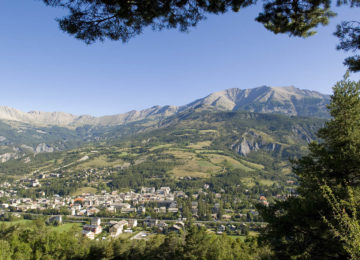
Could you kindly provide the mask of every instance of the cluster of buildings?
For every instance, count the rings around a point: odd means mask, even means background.
[[[8,182],[2,182],[4,183],[0,183],[0,197],[12,197],[16,196],[17,192],[15,189],[12,189],[12,185]]]
[[[106,231],[108,235],[112,238],[116,238],[123,233],[133,233],[133,228],[137,227],[138,223],[137,219],[128,219],[126,220],[114,221],[110,221],[104,224],[106,227]],[[170,226],[165,221],[161,221],[147,217],[143,222],[143,226],[152,228],[153,227],[157,227],[159,231],[164,231],[165,229],[170,232],[179,232],[184,229],[185,225],[182,221],[178,221]],[[103,233],[103,229],[101,219],[96,217],[92,217],[90,223],[83,225],[82,234],[86,237],[92,240],[99,234]]]
[[[71,203],[71,197],[65,197],[55,196],[51,199],[47,198],[40,198],[36,199],[26,198],[9,198],[7,202],[0,204],[0,208],[4,209],[11,208],[15,211],[20,211],[25,212],[29,210],[34,210],[39,209],[37,210],[54,209],[60,209],[61,207],[65,207]]]
[[[36,199],[26,198],[9,198],[7,202],[0,204],[0,208],[6,209],[10,208],[14,211],[20,211],[25,212],[29,210],[59,209],[64,208],[69,210],[71,215],[84,216],[89,216],[96,215],[101,209],[114,213],[121,213],[125,214],[129,213],[144,214],[146,211],[146,204],[151,202],[158,206],[153,209],[156,213],[177,213],[179,210],[175,199],[178,197],[186,197],[185,193],[182,191],[171,192],[170,187],[162,187],[157,190],[153,187],[142,187],[139,193],[132,191],[121,193],[117,193],[116,191],[109,193],[105,191],[98,195],[86,193],[80,196],[75,197],[67,196],[63,197],[56,195],[51,198],[40,198]]]
[[[136,227],[137,225],[137,220],[135,219],[131,219],[127,220],[115,221],[110,221],[108,224],[109,228],[108,231],[110,235],[110,237],[115,238],[117,237],[124,232],[128,232],[132,233],[132,228]],[[95,218],[91,218],[90,224],[87,224],[83,225],[83,227],[82,234],[86,237],[90,239],[94,239],[96,235],[100,234],[104,231],[101,225],[101,219],[99,218],[93,217]]]
[[[184,192],[180,191],[176,191],[172,193],[170,187],[162,187],[159,189],[142,187],[139,193],[131,191],[124,193],[110,192],[112,193],[103,192],[99,195],[89,194],[84,194],[81,196],[74,198],[70,205],[71,215],[88,215],[88,216],[96,214],[101,209],[114,213],[121,213],[125,214],[130,213],[143,214],[147,211],[145,205],[150,202],[156,203],[156,205],[160,205],[160,208],[154,208],[160,212],[163,212],[165,206],[165,211],[174,213],[178,212],[177,204],[175,198],[182,196],[186,196]]]

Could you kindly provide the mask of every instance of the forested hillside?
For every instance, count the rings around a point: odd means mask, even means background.
[[[177,186],[191,179],[194,186],[200,186],[210,179],[215,183],[227,174],[231,172],[239,177],[238,183],[252,188],[255,184],[262,185],[284,184],[287,180],[292,179],[289,159],[297,158],[306,153],[308,143],[316,138],[315,132],[324,124],[325,120],[246,112],[210,112],[205,111],[197,113],[185,113],[167,119],[161,122],[155,130],[147,130],[142,133],[140,125],[125,126],[118,128],[114,128],[112,133],[107,133],[97,141],[69,151],[56,151],[49,153],[29,154],[21,158],[13,159],[0,164],[1,178],[28,176],[37,176],[38,174],[59,172],[65,177],[60,180],[49,179],[46,187],[40,188],[52,193],[69,194],[84,186],[96,187],[100,184],[114,188],[138,188],[143,185],[153,185],[157,187],[164,185]],[[124,136],[124,130],[127,126],[128,133]],[[96,174],[85,174],[90,171],[97,172]]]
[[[302,116],[322,118],[328,118],[326,107],[329,101],[329,96],[313,91],[298,89],[294,87],[273,87],[263,86],[258,88],[248,89],[228,89],[214,93],[185,105],[181,106],[155,106],[139,111],[130,111],[126,113],[97,117],[86,115],[78,116],[62,112],[45,112],[37,111],[23,112],[12,108],[0,106],[0,163],[13,159],[24,158],[30,155],[48,152],[63,151],[101,141],[119,139],[123,139],[127,136],[162,128],[168,129],[168,126],[174,126],[183,119],[192,118],[196,120],[199,115],[210,114],[221,112],[236,112],[247,111],[270,114],[280,114],[290,116]],[[241,147],[234,142],[234,149],[239,149],[239,153],[244,155],[253,149],[254,142],[258,142],[259,136],[254,132],[250,131],[244,141],[249,143],[247,148],[244,143]],[[216,128],[216,118],[207,118],[203,117],[200,121],[204,122],[208,119],[210,124],[206,125],[207,128]],[[278,150],[285,147],[273,147],[265,142],[254,149],[263,148],[268,145],[267,149]],[[251,127],[244,117],[242,127]],[[231,122],[231,113],[225,117]],[[251,125],[260,126],[256,122]],[[275,133],[273,129],[271,134]]]

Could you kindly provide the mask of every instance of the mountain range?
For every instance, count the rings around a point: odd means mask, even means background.
[[[3,106],[0,106],[0,120],[15,121],[40,126],[47,126],[52,125],[72,128],[87,125],[100,125],[104,126],[117,125],[123,125],[132,122],[148,119],[156,119],[158,120],[181,113],[206,110],[217,111],[246,111],[262,113],[270,113],[309,117],[328,117],[326,106],[329,102],[329,96],[315,91],[303,90],[293,87],[273,87],[263,86],[250,89],[245,89],[233,88],[213,93],[205,97],[182,106],[154,106],[150,108],[139,111],[133,110],[126,113],[97,117],[86,115],[78,116],[62,112],[45,112],[37,111],[23,112],[16,109]]]
[[[276,150],[281,141],[269,142],[263,140],[279,140],[278,131],[275,126],[270,123],[273,119],[288,125],[283,117],[266,118],[266,127],[260,129],[256,118],[262,118],[256,114],[275,114],[296,117],[314,117],[327,119],[329,115],[326,106],[329,102],[330,96],[319,93],[315,91],[303,90],[293,87],[273,87],[263,86],[258,88],[246,89],[234,88],[216,92],[183,106],[156,106],[140,111],[132,111],[122,114],[97,117],[86,115],[78,116],[62,112],[42,112],[38,111],[24,112],[8,107],[0,107],[0,163],[15,159],[24,158],[30,154],[49,153],[76,148],[91,142],[112,142],[119,139],[161,129],[164,136],[172,129],[181,127],[181,131],[186,130],[186,124],[191,124],[193,129],[201,130],[201,126],[195,121],[200,120],[207,130],[219,126],[219,113],[227,120],[235,120],[231,113],[239,113],[246,112],[241,120],[242,136],[232,137],[233,141],[231,149],[242,155],[261,149],[270,150]],[[290,136],[291,142],[287,140],[282,142],[291,145],[302,138],[305,143],[314,139],[315,132],[324,120],[319,120],[320,124],[313,128],[310,123],[295,123],[283,133]],[[224,131],[226,141],[239,127],[230,123],[232,129]],[[215,114],[207,118],[206,114]],[[223,122],[222,127],[228,123]]]

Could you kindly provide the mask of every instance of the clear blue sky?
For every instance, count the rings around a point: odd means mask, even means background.
[[[10,106],[21,110],[61,111],[77,114],[105,115],[125,112],[134,109],[139,110],[155,105],[182,105],[207,95],[212,92],[234,87],[249,88],[265,85],[274,86],[285,86],[292,85],[325,93],[331,93],[331,89],[335,82],[341,79],[346,70],[342,63],[344,58],[351,54],[336,51],[337,38],[333,36],[336,24],[343,20],[358,18],[357,9],[343,8],[338,10],[339,16],[331,21],[329,26],[320,28],[317,35],[308,39],[289,38],[285,35],[274,35],[253,20],[259,10],[256,6],[234,13],[210,17],[188,33],[181,33],[175,30],[158,32],[148,30],[126,43],[106,41],[88,46],[59,30],[54,18],[62,16],[63,10],[46,7],[38,0],[0,0],[0,105]],[[353,74],[352,79],[360,79],[359,74]]]

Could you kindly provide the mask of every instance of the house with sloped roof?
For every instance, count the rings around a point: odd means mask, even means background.
[[[116,224],[111,227],[110,227],[109,231],[112,238],[113,236],[114,238],[118,236],[122,233],[123,233],[124,227],[124,226],[128,226],[128,221],[124,220],[117,222]]]
[[[96,239],[95,238],[95,233],[91,231],[87,230],[83,230],[82,232],[83,236],[84,236],[92,240]]]
[[[102,227],[99,225],[91,225],[87,224],[83,226],[83,231],[86,230],[84,231],[89,231],[94,232],[95,235],[100,234],[102,231]]]

